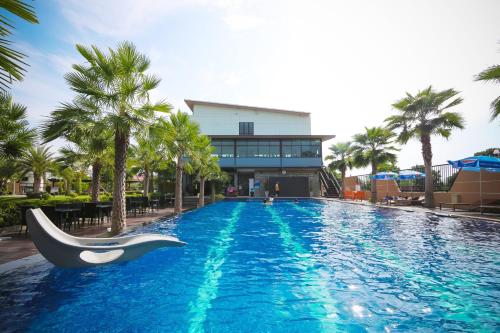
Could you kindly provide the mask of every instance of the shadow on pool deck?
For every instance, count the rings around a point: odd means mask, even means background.
[[[34,244],[31,240],[29,234],[25,236],[24,229],[22,233],[16,232],[4,235],[0,241],[0,264],[2,264],[19,259],[34,255],[39,253]],[[141,216],[127,216],[127,231],[149,223],[161,218],[170,217],[174,215],[172,206],[167,208],[159,209],[159,211],[151,212],[145,214]],[[73,229],[69,233],[74,236],[99,237],[108,237],[107,229],[112,225],[105,220],[105,223],[90,225],[86,224],[84,227]],[[196,208],[194,207],[183,207],[184,211]]]

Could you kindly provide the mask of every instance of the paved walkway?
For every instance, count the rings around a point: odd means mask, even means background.
[[[0,264],[6,263],[15,260],[30,256],[39,253],[29,236],[25,237],[24,231],[20,234],[16,232],[2,236],[0,243]],[[173,216],[173,208],[169,207],[170,208],[163,208],[156,212],[147,213],[141,216],[134,217],[133,215],[127,217],[127,230],[134,229],[138,227],[152,222],[158,219]],[[110,228],[110,223],[103,223],[99,225],[86,225],[83,227],[71,230],[70,234],[77,236],[104,237],[108,236],[107,228]],[[184,208],[184,210],[190,209],[192,208]]]

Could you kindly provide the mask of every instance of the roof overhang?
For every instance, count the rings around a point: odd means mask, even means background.
[[[327,141],[331,139],[335,138],[335,135],[206,135],[213,139],[320,139],[323,141]]]
[[[216,107],[224,108],[237,109],[254,111],[263,112],[268,112],[281,113],[297,115],[302,116],[310,116],[310,112],[297,111],[278,109],[249,106],[233,104],[221,103],[212,102],[204,101],[191,100],[185,99],[184,101],[194,113],[194,105],[200,105]]]

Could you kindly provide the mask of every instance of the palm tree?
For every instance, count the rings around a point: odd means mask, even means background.
[[[399,129],[398,141],[404,144],[412,138],[418,139],[421,143],[422,147],[422,153],[425,169],[425,203],[427,207],[434,208],[432,164],[432,156],[431,135],[439,135],[447,139],[451,135],[451,131],[456,128],[464,129],[464,119],[459,113],[453,112],[446,112],[444,111],[463,102],[463,99],[456,96],[460,93],[452,89],[440,91],[434,91],[430,85],[427,89],[419,92],[414,96],[410,94],[393,104],[393,106],[399,113],[386,119],[388,128],[392,130]]]
[[[45,173],[49,171],[54,170],[54,165],[53,154],[49,151],[49,147],[41,146],[37,146],[35,147],[30,147],[21,158],[19,162],[24,174],[29,172],[33,172],[34,181],[33,186],[33,193],[40,193],[40,186]]]
[[[101,171],[105,163],[110,163],[109,158],[112,154],[111,148],[112,144],[112,132],[106,128],[98,107],[94,100],[80,96],[71,103],[63,103],[59,108],[52,112],[47,122],[42,125],[42,135],[45,143],[61,137],[72,143],[73,145],[60,149],[61,156],[65,163],[74,167],[78,164],[77,169],[81,170],[90,166],[92,170],[91,194],[93,202],[99,202],[100,180]]]
[[[486,69],[477,75],[475,77],[475,81],[482,81],[491,82],[499,84],[500,82],[500,65],[495,65]],[[491,112],[491,116],[490,121],[492,121],[497,118],[500,114],[500,96],[493,100],[493,101],[490,105]]]
[[[199,128],[197,124],[191,121],[189,115],[188,115],[179,111],[175,114],[171,114],[169,123],[164,121],[165,130],[164,133],[164,139],[167,147],[175,160],[176,166],[175,193],[175,198],[174,213],[179,215],[182,211],[182,185],[183,171],[185,164],[185,157],[189,158],[193,156],[196,147],[195,146],[199,132]]]
[[[22,80],[25,71],[24,66],[28,65],[22,60],[25,56],[24,54],[11,48],[11,42],[4,37],[11,35],[14,27],[9,19],[2,12],[0,22],[0,89],[4,91],[12,82],[12,78],[19,81]],[[5,10],[18,17],[30,23],[38,23],[37,17],[32,6],[21,0],[2,0],[0,3],[0,8]]]
[[[154,124],[136,135],[135,140],[137,144],[131,146],[130,152],[132,168],[134,174],[141,173],[144,175],[143,182],[143,195],[147,196],[152,189],[150,189],[154,173],[160,169],[167,167],[171,160],[169,156],[169,152],[163,143],[165,127],[162,122],[158,124]]]
[[[4,93],[0,93],[0,158],[5,159],[20,157],[25,149],[31,146],[36,136],[36,132],[28,127],[29,124],[26,118],[26,107],[20,104],[14,103],[10,94]]]
[[[197,138],[195,145],[195,150],[192,159],[193,168],[195,172],[199,178],[200,182],[200,190],[198,206],[203,207],[204,206],[205,186],[205,181],[214,178],[216,178],[220,170],[218,163],[218,157],[214,155],[215,148],[211,144],[209,137],[202,135]]]
[[[341,180],[342,190],[340,195],[343,196],[344,188],[345,177],[347,169],[352,169],[352,149],[351,142],[340,142],[329,147],[331,154],[326,156],[324,160],[331,160],[328,168],[335,170],[339,170],[341,174]]]
[[[395,153],[398,149],[393,146],[393,139],[395,135],[391,130],[380,127],[365,128],[365,132],[354,135],[353,139],[354,143],[352,148],[353,152],[353,164],[358,167],[365,167],[371,164],[371,172],[372,176],[371,183],[371,202],[374,203],[377,201],[377,196],[376,181],[373,176],[377,173],[379,165],[383,164],[389,161],[395,161],[396,157]]]
[[[147,127],[151,123],[155,121],[155,111],[162,112],[169,112],[171,108],[166,102],[151,103],[149,93],[159,85],[160,81],[158,77],[146,73],[150,64],[149,59],[138,51],[131,42],[122,42],[115,50],[111,49],[107,55],[95,46],[87,47],[77,44],[77,50],[85,59],[87,63],[80,65],[73,65],[74,71],[64,76],[71,89],[80,95],[95,102],[98,107],[97,111],[100,116],[100,122],[114,134],[114,173],[113,196],[112,234],[116,234],[122,231],[126,225],[126,212],[125,201],[127,152],[131,136]]]

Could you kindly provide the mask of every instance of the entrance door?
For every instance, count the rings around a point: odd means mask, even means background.
[[[275,195],[274,189],[277,181],[279,181],[280,195],[282,197],[310,197],[308,177],[269,177],[269,183],[270,195]]]
[[[239,195],[242,196],[248,196],[250,195],[249,190],[249,180],[254,177],[254,173],[238,173],[238,185]]]

